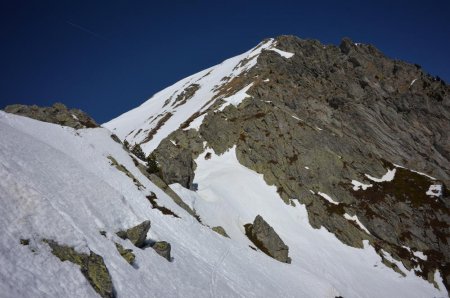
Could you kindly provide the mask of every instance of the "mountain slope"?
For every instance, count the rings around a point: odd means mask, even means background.
[[[74,264],[60,261],[53,255],[43,239],[50,239],[83,252],[92,251],[103,257],[118,297],[166,296],[200,297],[221,296],[259,297],[263,296],[304,297],[326,297],[345,296],[372,297],[382,293],[387,297],[406,296],[410,297],[439,296],[442,292],[410,273],[404,278],[380,264],[381,259],[372,248],[356,249],[342,244],[331,234],[324,229],[316,230],[309,226],[304,206],[290,207],[279,200],[275,189],[266,185],[261,176],[239,165],[232,150],[225,154],[211,159],[213,172],[207,173],[199,168],[211,180],[212,190],[221,197],[252,193],[257,196],[241,203],[258,207],[241,216],[244,223],[257,213],[262,213],[289,242],[294,260],[290,265],[283,264],[249,248],[248,243],[237,231],[229,230],[232,239],[222,237],[196,221],[138,171],[128,153],[110,137],[110,132],[102,128],[75,130],[0,112],[0,128],[3,139],[0,148],[0,169],[3,178],[0,183],[2,205],[1,222],[4,232],[0,244],[1,253],[0,286],[3,297],[92,297],[97,295]],[[148,218],[152,223],[148,238],[169,241],[172,247],[173,262],[168,262],[150,249],[142,250],[133,246],[128,240],[122,240],[115,235],[116,231],[132,226]],[[146,196],[152,192],[157,195],[159,203],[175,211],[181,218],[165,215],[150,206]],[[122,259],[113,242],[120,243],[136,255],[136,263],[132,266]],[[129,177],[111,165],[108,156],[112,156],[132,173],[143,187],[138,187]],[[215,185],[224,185],[219,181],[224,175],[229,177],[236,172],[234,184],[222,193]],[[205,213],[226,218],[229,210],[224,209],[219,213],[215,207],[201,206]],[[291,220],[301,225],[299,230],[292,230]],[[29,244],[21,245],[19,239],[29,239]],[[246,193],[241,193],[244,182],[248,182]],[[106,231],[106,238],[99,232]]]
[[[203,172],[210,167],[201,168],[199,164],[215,155],[220,156],[233,149],[240,164],[263,175],[266,184],[275,186],[278,194],[285,203],[294,206],[302,203],[306,207],[310,224],[317,229],[324,227],[346,245],[362,248],[367,241],[383,259],[383,264],[402,274],[409,270],[432,283],[436,283],[435,272],[439,270],[447,287],[450,282],[450,262],[449,199],[446,186],[450,180],[450,88],[445,82],[422,71],[420,66],[390,59],[371,45],[356,44],[345,38],[338,47],[289,36],[283,36],[262,42],[257,48],[263,48],[251,66],[236,74],[227,73],[222,63],[213,69],[222,69],[223,80],[200,86],[209,90],[209,94],[188,88],[180,83],[166,89],[168,93],[187,94],[185,106],[192,100],[198,102],[197,107],[181,114],[175,107],[170,113],[184,116],[177,119],[176,124],[163,121],[143,125],[143,119],[157,116],[156,112],[144,108],[150,105],[162,107],[170,97],[156,95],[133,112],[136,117],[126,114],[104,125],[118,132],[131,143],[142,143],[145,153],[154,153],[161,167],[163,179],[180,193],[187,195],[185,188],[199,191],[192,195],[198,215],[209,225],[221,224],[232,230],[236,238],[243,223],[239,221],[231,223],[225,218],[221,220],[202,208],[204,204],[217,209],[224,208],[221,201],[233,199],[223,197],[219,200],[216,193],[222,194],[224,186],[217,184],[212,187]],[[232,214],[238,218],[257,207],[234,207]],[[229,60],[237,65],[245,64],[247,53]],[[134,124],[130,126],[121,125],[119,121]]]

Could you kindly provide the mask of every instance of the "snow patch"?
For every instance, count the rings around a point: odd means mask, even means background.
[[[393,180],[395,176],[396,170],[395,168],[391,170],[389,168],[387,172],[387,173],[380,178],[376,178],[367,174],[365,174],[366,177],[371,180],[375,182],[381,183],[382,182],[388,182]]]
[[[426,195],[436,197],[441,197],[443,193],[442,190],[442,185],[430,185],[429,189],[427,190]]]
[[[336,201],[335,201],[328,195],[324,193],[320,192],[318,192],[318,196],[319,195],[325,199],[329,202],[333,204],[337,205],[340,203]]]
[[[293,55],[294,57],[294,53],[292,53],[280,50],[276,48],[270,48],[268,49],[277,53],[283,57],[288,59],[292,57]]]
[[[360,182],[356,180],[352,180],[351,182],[353,185],[353,190],[357,191],[361,189],[363,190],[367,190],[366,189],[373,186],[372,184],[365,184]]]
[[[237,106],[245,99],[251,96],[246,93],[253,85],[253,83],[251,83],[239,91],[232,95],[222,99],[226,102],[217,110],[222,111],[223,111],[223,109],[229,105],[232,105]]]

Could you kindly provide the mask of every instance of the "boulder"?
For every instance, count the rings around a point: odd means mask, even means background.
[[[217,227],[213,227],[212,230],[217,233],[223,236],[224,237],[230,238],[223,227],[219,226],[215,226]]]
[[[166,259],[170,262],[171,260],[171,244],[165,241],[156,241],[152,246],[152,247],[158,254]]]
[[[253,223],[245,225],[246,235],[258,248],[271,257],[281,262],[286,263],[291,263],[291,258],[287,256],[289,252],[289,248],[282,240],[272,227],[259,215],[257,215]]]
[[[150,221],[148,220],[147,220],[134,227],[130,228],[125,231],[121,231],[117,232],[117,234],[120,238],[125,239],[129,239],[135,246],[139,248],[143,248],[145,244],[146,237],[151,225]]]

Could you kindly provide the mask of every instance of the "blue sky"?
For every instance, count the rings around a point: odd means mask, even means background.
[[[264,1],[211,1],[194,0],[190,1],[30,1],[13,0],[0,2],[0,74],[0,107],[14,103],[49,105],[58,101],[85,111],[102,123],[140,104],[156,92],[187,76],[247,50],[265,38],[285,34],[292,34],[300,37],[317,39],[326,44],[339,44],[342,37],[347,36],[358,42],[373,44],[390,57],[420,64],[429,73],[450,82],[450,1]]]

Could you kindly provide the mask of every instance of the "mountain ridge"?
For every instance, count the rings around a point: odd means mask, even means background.
[[[2,223],[7,229],[7,239],[0,240],[1,249],[9,253],[2,261],[0,286],[8,296],[27,296],[64,295],[74,290],[73,296],[95,296],[94,292],[74,267],[61,265],[65,275],[54,276],[58,266],[46,243],[57,243],[83,253],[93,252],[103,258],[118,296],[139,297],[143,295],[230,296],[259,297],[263,295],[319,297],[400,297],[446,296],[450,282],[449,251],[449,192],[450,88],[442,80],[428,75],[415,65],[389,59],[373,46],[355,43],[346,37],[338,47],[289,35],[265,40],[247,52],[184,79],[158,93],[138,107],[104,124],[105,128],[72,129],[52,114],[42,122],[0,112],[0,129],[4,138],[0,151],[0,169],[8,179],[0,183],[7,212]],[[259,247],[246,232],[256,218],[264,218],[266,229],[274,232],[290,264],[284,264],[271,258],[265,247]],[[152,223],[148,235],[141,235],[146,243],[169,243],[169,258],[162,258],[144,246],[138,247],[128,240],[114,235],[148,219]],[[36,280],[37,287],[30,286],[29,281],[42,272],[65,286],[57,289],[50,281]],[[159,171],[150,173],[142,158],[151,155]],[[20,266],[37,261],[41,266],[31,266],[30,275],[22,278]],[[132,253],[134,266],[122,260],[125,252]]]

